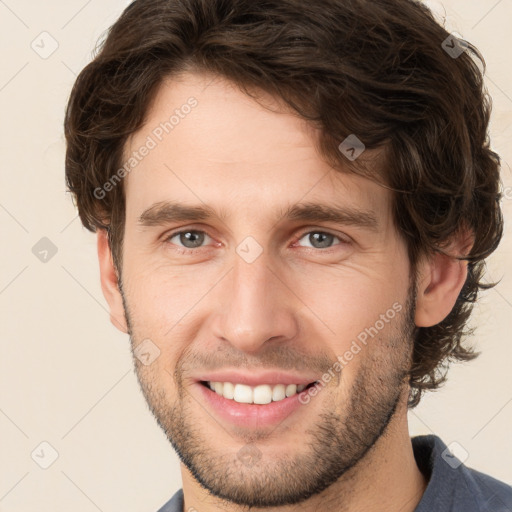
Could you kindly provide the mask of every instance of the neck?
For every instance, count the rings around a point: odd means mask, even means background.
[[[387,429],[370,451],[350,470],[329,488],[301,503],[272,509],[277,512],[313,512],[324,508],[338,512],[414,512],[427,486],[427,481],[418,468],[415,460],[408,428],[406,403],[402,401]],[[181,467],[185,505],[184,511],[217,512],[247,512],[248,508],[216,498],[202,487],[182,463]],[[251,512],[268,512],[268,509],[251,508]]]

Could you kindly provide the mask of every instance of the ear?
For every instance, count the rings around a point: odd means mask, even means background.
[[[100,272],[101,285],[104,296],[109,306],[110,312],[110,319],[113,325],[121,331],[125,333],[129,331],[126,320],[123,302],[118,283],[118,276],[113,261],[107,233],[106,229],[99,229],[97,233],[97,244]]]
[[[416,302],[415,324],[419,327],[430,327],[436,325],[445,319],[452,310],[454,306],[467,277],[467,268],[468,262],[457,259],[449,254],[468,254],[473,242],[468,236],[457,238],[456,243],[452,243],[446,253],[437,252],[433,255],[423,260],[418,267],[417,297]]]

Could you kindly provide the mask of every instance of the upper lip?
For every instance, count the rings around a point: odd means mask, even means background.
[[[239,370],[225,370],[221,371],[211,372],[201,374],[193,377],[196,381],[225,382],[230,382],[234,384],[241,383],[253,387],[264,384],[275,385],[279,384],[290,385],[288,384],[306,385],[318,380],[316,376],[300,375],[280,371],[254,372]]]

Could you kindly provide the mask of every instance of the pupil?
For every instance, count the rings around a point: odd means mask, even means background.
[[[182,234],[181,237],[181,242],[188,248],[194,248],[200,246],[203,240],[204,236],[202,233],[191,231],[192,232],[187,232]],[[191,246],[189,245],[191,242]]]
[[[321,247],[328,247],[330,244],[330,239],[334,236],[327,233],[314,233],[310,235],[310,240],[313,246],[318,246],[318,242]]]

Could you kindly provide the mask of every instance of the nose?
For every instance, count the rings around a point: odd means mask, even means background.
[[[216,317],[216,335],[238,349],[248,353],[257,353],[265,343],[272,339],[284,341],[292,339],[297,335],[298,324],[295,312],[300,308],[300,302],[289,286],[284,277],[277,271],[270,267],[268,259],[264,252],[261,256],[251,263],[245,261],[236,254],[234,260],[234,266],[228,275],[222,289]]]

